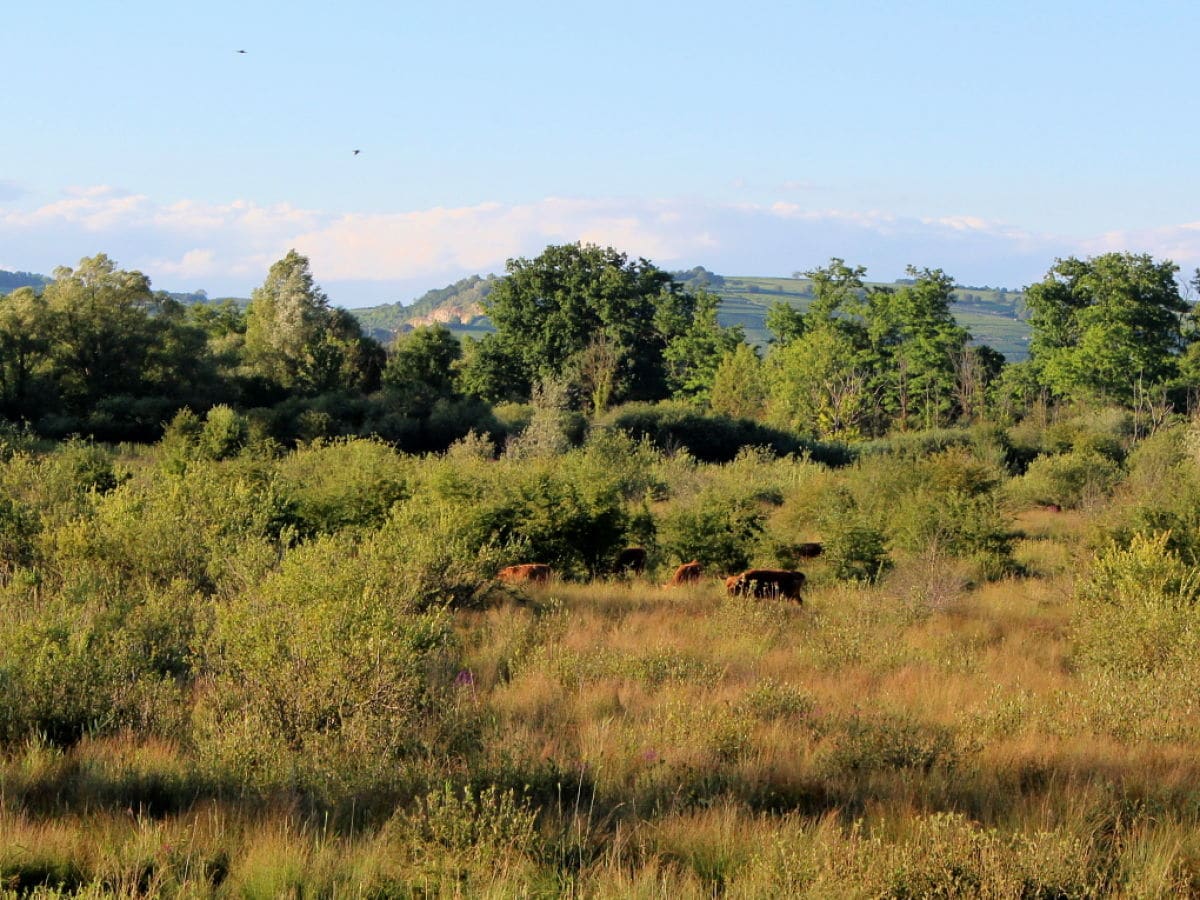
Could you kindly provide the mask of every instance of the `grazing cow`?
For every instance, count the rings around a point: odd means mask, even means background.
[[[638,575],[642,574],[646,566],[647,552],[643,547],[629,547],[622,550],[617,557],[615,565],[615,571],[617,575],[625,576]]]
[[[680,565],[675,571],[668,583],[667,586],[672,587],[680,586],[697,582],[702,577],[702,565],[696,560]]]
[[[798,559],[812,559],[820,556],[823,552],[823,545],[818,542],[805,542],[797,545],[795,549],[795,554]]]
[[[549,580],[552,573],[551,567],[547,564],[533,563],[509,566],[502,569],[497,573],[497,580],[507,583],[533,583],[542,584]]]
[[[802,572],[776,569],[748,569],[738,575],[729,577],[725,582],[728,593],[732,595],[747,595],[759,598],[771,597],[788,598],[802,603],[801,591],[806,581],[806,577]]]

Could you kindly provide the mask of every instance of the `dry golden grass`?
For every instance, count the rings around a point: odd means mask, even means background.
[[[654,897],[867,896],[1188,896],[1200,892],[1200,714],[1187,673],[1132,679],[1082,669],[1073,657],[1074,572],[1087,522],[1083,515],[1030,510],[1020,515],[1027,577],[976,584],[968,566],[932,554],[905,559],[878,585],[861,587],[816,579],[803,604],[728,597],[715,579],[672,590],[648,579],[535,586],[498,594],[492,607],[457,612],[458,701],[479,735],[446,772],[458,791],[498,783],[538,815],[536,833],[522,842],[485,842],[473,828],[500,807],[409,806],[393,819],[322,818],[319,810],[260,799],[250,804],[202,775],[186,743],[132,736],[84,740],[65,752],[33,741],[0,760],[0,886],[22,891],[39,885],[121,895],[350,895]]]

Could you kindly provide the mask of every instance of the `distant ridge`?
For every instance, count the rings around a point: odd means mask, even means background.
[[[498,277],[473,275],[440,289],[429,291],[410,305],[396,303],[351,310],[368,333],[387,345],[400,332],[436,322],[444,324],[455,334],[482,334],[492,330],[482,303],[498,281]],[[765,325],[766,311],[778,301],[806,310],[812,299],[811,281],[803,277],[777,278],[750,276],[721,276],[700,266],[670,274],[689,291],[703,289],[721,298],[719,321],[725,326],[741,325],[749,342],[765,345],[770,337]],[[1022,292],[998,288],[969,286],[955,288],[953,312],[957,320],[970,331],[977,342],[986,343],[1013,361],[1027,358],[1029,333]],[[879,287],[899,287],[903,282],[867,283]]]
[[[476,325],[485,316],[483,302],[498,281],[495,275],[472,275],[443,288],[430,290],[409,305],[395,303],[350,310],[366,331],[385,344],[390,342],[398,332],[422,325],[438,323],[469,328]]]
[[[49,277],[44,275],[21,271],[12,271],[0,270],[0,295],[5,295],[22,287],[43,287],[53,280]]]

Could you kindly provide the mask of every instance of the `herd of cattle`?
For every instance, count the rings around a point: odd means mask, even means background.
[[[801,591],[807,581],[803,572],[791,570],[764,568],[751,568],[723,580],[727,591],[731,595],[751,596],[757,598],[785,598],[802,603]],[[499,581],[512,584],[544,584],[553,576],[553,570],[549,565],[541,563],[527,563],[502,568],[496,576]],[[613,570],[619,576],[628,577],[643,574],[647,561],[647,550],[639,547],[631,547],[620,551]],[[678,566],[665,586],[675,587],[696,583],[705,575],[700,561],[694,560]],[[794,552],[798,558],[811,559],[821,555],[822,544],[813,542],[798,545]]]

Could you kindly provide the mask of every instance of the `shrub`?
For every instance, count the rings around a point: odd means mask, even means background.
[[[1025,504],[1055,504],[1063,508],[1075,508],[1092,503],[1110,493],[1122,477],[1120,466],[1111,459],[1092,450],[1084,449],[1056,455],[1040,456],[1030,464],[1025,474],[1011,483],[1010,496],[1017,502]]]
[[[262,550],[290,537],[294,515],[270,474],[253,464],[237,463],[194,463],[183,474],[130,482],[94,501],[92,515],[71,520],[43,533],[42,544],[61,576],[79,584],[91,577],[119,584],[150,583],[162,586],[181,579],[206,594],[244,579],[263,565]],[[275,561],[271,551],[268,566]]]
[[[730,573],[742,570],[749,566],[755,545],[763,531],[765,518],[754,499],[743,496],[732,496],[710,490],[701,492],[690,504],[667,515],[662,524],[662,544],[669,554],[679,561],[698,560],[707,571]]]
[[[1077,656],[1086,664],[1123,673],[1146,673],[1188,658],[1196,651],[1199,621],[1196,604],[1200,596],[1200,569],[1186,565],[1167,545],[1169,536],[1165,533],[1151,536],[1135,535],[1126,549],[1113,545],[1096,557],[1089,577],[1076,590],[1080,611],[1075,628]]]
[[[842,487],[830,492],[823,505],[818,521],[823,540],[823,558],[828,562],[829,570],[836,579],[869,583],[876,581],[892,564],[887,548],[885,534],[876,520],[864,512],[848,489]]]
[[[682,448],[698,460],[706,462],[727,462],[735,458],[742,448],[751,446],[764,447],[779,455],[805,453],[815,460],[830,465],[846,465],[852,457],[850,452],[844,445],[803,440],[790,432],[773,429],[750,420],[704,415],[688,403],[631,403],[614,409],[598,420],[599,425],[623,430],[636,440],[648,440],[661,450],[671,452]]]
[[[88,733],[112,733],[128,728],[148,734],[176,734],[185,715],[193,642],[205,622],[185,585],[173,585],[162,591],[109,597],[98,592],[54,595],[33,605],[27,589],[10,586],[0,598],[0,743],[38,734],[55,743],[68,744]]]
[[[1101,537],[1127,547],[1135,535],[1167,534],[1166,547],[1189,565],[1200,565],[1200,469],[1191,453],[1192,435],[1181,427],[1162,431],[1140,443],[1128,457],[1129,474],[1106,514],[1101,519]]]
[[[470,730],[461,730],[452,696],[454,636],[447,608],[467,602],[488,582],[482,571],[496,564],[486,553],[478,560],[463,545],[457,522],[428,511],[400,506],[384,528],[361,544],[336,537],[323,537],[290,551],[279,570],[253,589],[221,606],[206,656],[212,677],[198,703],[198,736],[202,753],[212,766],[230,771],[239,782],[262,789],[294,785],[324,797],[346,796],[402,783],[409,765],[434,753],[448,762],[470,738]]]
[[[307,535],[334,533],[346,527],[377,527],[385,521],[392,505],[409,495],[408,479],[409,463],[383,442],[363,439],[337,439],[329,442],[317,441],[282,458],[277,467],[280,488],[301,532]]]
[[[864,774],[879,771],[914,769],[929,773],[935,766],[951,768],[958,762],[953,733],[944,727],[921,723],[899,716],[868,718],[856,716],[845,722],[825,760],[826,767],[832,773]]]
[[[470,851],[487,859],[494,859],[496,854],[511,851],[530,853],[537,848],[536,813],[525,799],[519,800],[512,789],[502,791],[492,784],[476,793],[469,785],[458,791],[447,782],[441,789],[428,793],[415,810],[399,812],[386,826],[385,833],[400,836],[409,842],[434,846],[457,852]]]
[[[443,502],[462,509],[464,534],[469,546],[477,548],[488,546],[520,548],[526,558],[514,562],[536,561],[548,564],[567,577],[604,571],[623,543],[629,520],[621,497],[613,483],[574,477],[553,459],[520,464],[506,459],[480,483],[469,485],[459,483],[452,473],[442,487]]]

